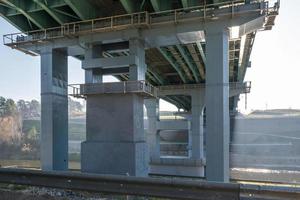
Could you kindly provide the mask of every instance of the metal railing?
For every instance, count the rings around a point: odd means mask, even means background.
[[[157,88],[145,81],[123,81],[125,82],[120,82],[100,83],[78,84],[73,84],[69,85],[70,92],[69,92],[71,97],[72,96],[78,98],[85,98],[86,95],[105,94],[135,93],[140,93],[149,96],[157,97]]]
[[[233,1],[209,4],[204,4],[204,5],[186,8],[150,13],[146,11],[137,13],[113,16],[69,23],[64,24],[58,27],[26,32],[7,34],[3,36],[3,44],[10,46],[25,43],[31,43],[48,40],[59,38],[77,36],[89,33],[102,32],[126,29],[136,27],[142,28],[143,27],[150,27],[154,25],[158,25],[168,23],[176,23],[202,19],[204,20],[216,17],[213,12],[221,8],[228,8],[230,11],[223,13],[218,13],[218,18],[226,15],[235,16],[235,7],[245,4],[245,0],[233,0]],[[254,0],[250,3],[261,3],[262,6],[257,10],[245,11],[246,12],[256,12],[258,11],[267,13],[269,9],[268,4],[265,0]],[[238,12],[241,14],[242,10]]]
[[[246,93],[250,93],[251,87],[251,81],[247,81],[242,83],[238,82],[231,82],[229,85],[230,89],[235,90],[242,90],[244,94]]]
[[[162,178],[148,178],[124,176],[75,173],[65,172],[46,172],[34,170],[12,169],[8,169],[0,168],[0,182],[3,183],[34,186],[56,188],[71,190],[106,193],[110,194],[129,195],[175,199],[222,200],[237,200],[241,199],[246,200],[254,200],[258,199],[265,200],[276,199],[293,200],[300,199],[300,190],[298,187],[258,185],[254,185],[231,183],[222,183],[193,180],[186,180]]]
[[[159,86],[158,89],[159,91],[174,90],[188,90],[201,88],[205,88],[206,86],[206,84],[204,83],[200,84],[189,84],[175,85],[171,85]],[[249,81],[245,82],[231,82],[228,84],[230,89],[235,90],[239,89],[243,91],[243,93],[250,93],[251,86],[251,82]]]

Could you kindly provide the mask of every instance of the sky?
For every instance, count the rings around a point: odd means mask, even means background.
[[[287,108],[300,109],[300,18],[300,0],[282,0],[281,3],[280,13],[275,22],[275,26],[272,31],[257,32],[255,41],[251,56],[252,66],[247,71],[245,80],[252,83],[251,93],[246,96],[242,94],[240,100],[238,107],[239,110],[246,113],[256,109],[266,109]],[[16,50],[11,49],[3,45],[2,35],[19,31],[0,16],[0,96],[16,100],[21,99],[29,100],[34,99],[40,100],[40,58],[30,56]],[[69,83],[84,83],[84,74],[79,61],[73,58],[69,58]],[[174,107],[162,102],[161,108],[165,110],[170,109],[174,110]],[[104,81],[112,81],[113,77],[105,77]],[[247,108],[245,104],[247,98]]]

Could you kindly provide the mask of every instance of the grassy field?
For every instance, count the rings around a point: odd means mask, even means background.
[[[3,167],[20,168],[33,168],[37,169],[41,168],[40,161],[38,160],[0,160],[0,166]],[[75,170],[79,170],[80,168],[80,162],[70,161],[69,164],[69,169]]]

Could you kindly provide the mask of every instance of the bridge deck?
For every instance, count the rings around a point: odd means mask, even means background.
[[[233,16],[242,13],[240,8],[244,5],[250,5],[259,4],[263,5],[257,9],[262,12],[266,12],[265,29],[271,29],[274,24],[275,17],[278,13],[278,4],[273,7],[269,6],[267,1],[263,0],[256,0],[246,1],[242,0],[218,1],[184,1],[167,1],[153,0],[149,2],[129,0],[111,1],[104,0],[98,1],[91,0],[87,1],[77,0],[79,1],[64,0],[49,2],[44,2],[36,0],[28,1],[24,4],[21,4],[16,1],[0,0],[0,13],[4,18],[24,32],[15,34],[9,34],[4,36],[4,43],[11,47],[22,51],[31,55],[38,55],[37,52],[28,51],[20,46],[20,44],[29,43],[41,43],[64,37],[78,37],[79,35],[100,32],[113,31],[122,29],[137,28],[149,29],[152,26],[173,23],[187,22],[191,20],[200,20],[205,21],[218,17]],[[202,39],[194,43],[189,43],[173,46],[164,46],[157,48],[146,49],[146,62],[148,66],[146,80],[155,86],[178,84],[194,84],[205,83],[206,60],[205,51],[205,42],[204,33],[198,33],[202,35]],[[243,82],[246,71],[249,64],[249,60],[255,36],[255,32],[249,32],[245,36],[231,39],[229,47],[229,78],[230,82]],[[168,101],[185,110],[190,110],[191,103],[189,98],[179,96],[177,97],[164,98]],[[125,49],[121,51],[104,51],[103,56],[110,57],[128,55],[129,51]],[[129,79],[128,74],[114,74],[120,81],[126,81]],[[230,98],[230,107],[232,111],[237,103],[237,96]],[[73,55],[79,59],[84,59],[83,55]],[[246,12],[254,12],[258,10],[249,10]]]

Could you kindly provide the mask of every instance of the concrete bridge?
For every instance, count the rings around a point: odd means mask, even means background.
[[[5,35],[3,39],[6,45],[31,55],[41,55],[41,91],[42,113],[41,159],[43,170],[67,170],[68,152],[68,111],[67,107],[68,85],[68,68],[67,57],[71,56],[82,60],[82,68],[85,72],[85,83],[79,86],[72,95],[87,98],[87,139],[82,145],[82,171],[105,174],[119,174],[137,176],[146,176],[151,171],[185,172],[189,175],[204,176],[210,181],[229,181],[229,149],[230,111],[235,111],[240,93],[249,91],[249,87],[243,83],[246,69],[252,65],[249,60],[256,33],[263,30],[270,30],[278,13],[279,3],[271,7],[266,0],[240,0],[236,1],[200,0],[152,0],[148,1],[126,0],[113,1],[101,0],[61,0],[53,1],[31,0],[27,1],[9,0],[0,0],[0,15],[20,29],[21,33]],[[160,158],[158,134],[162,130],[176,130],[179,129],[188,130],[190,151],[186,158]],[[158,115],[159,97],[177,106],[179,110],[192,113],[189,121],[160,121]],[[113,75],[123,83],[102,83],[102,75]],[[147,109],[149,128],[147,134],[144,133],[143,112],[144,104]],[[206,111],[206,147],[203,143],[203,114],[204,106]]]

